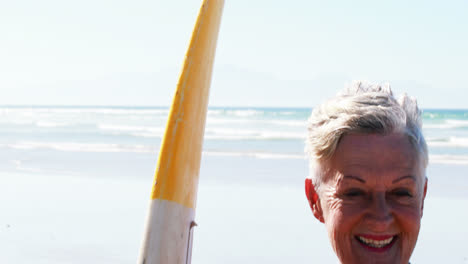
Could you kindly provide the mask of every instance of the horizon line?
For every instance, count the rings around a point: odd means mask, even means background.
[[[167,105],[158,105],[160,106],[152,105],[108,105],[78,105],[44,104],[0,104],[0,108],[47,108],[51,107],[58,108],[171,108]],[[229,108],[246,109],[251,108],[262,109],[304,109],[304,110],[308,109],[312,110],[315,106],[251,106],[232,106],[208,105],[208,109],[213,108]],[[468,108],[450,108],[444,107],[440,108],[436,107],[419,108],[422,110],[463,110],[468,111]]]

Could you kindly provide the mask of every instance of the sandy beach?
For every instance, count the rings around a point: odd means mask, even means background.
[[[154,153],[144,154],[75,153],[76,166],[89,166],[99,164],[100,170],[94,173],[76,175],[49,170],[47,174],[34,172],[35,164],[23,164],[23,174],[5,169],[0,174],[1,193],[0,230],[0,263],[134,263],[138,255],[148,206],[154,165],[147,165],[148,161],[155,158]],[[204,155],[202,163],[196,219],[198,224],[194,236],[193,264],[218,263],[337,263],[328,241],[324,226],[314,219],[308,207],[303,190],[303,179],[307,172],[307,161],[299,159],[261,159],[253,157],[223,157]],[[468,216],[466,208],[468,203],[467,182],[464,173],[468,167],[449,165],[431,165],[428,171],[430,182],[423,221],[418,243],[412,258],[412,263],[468,263],[468,245],[465,240],[468,228],[465,223]],[[73,169],[66,164],[69,157],[49,154],[50,161],[64,164],[64,168]],[[29,152],[33,155],[47,155],[39,152]],[[447,175],[456,181],[447,182]],[[39,166],[47,167],[48,162]]]

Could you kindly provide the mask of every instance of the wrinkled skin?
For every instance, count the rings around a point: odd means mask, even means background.
[[[418,237],[427,185],[424,168],[418,154],[407,137],[401,134],[394,133],[388,135],[366,134],[351,134],[343,136],[334,155],[328,163],[326,177],[316,191],[310,180],[306,182],[306,191],[314,216],[326,226],[332,246],[342,264],[363,263],[408,263]],[[362,238],[372,240],[370,245],[364,242]],[[383,243],[381,248],[377,243]]]

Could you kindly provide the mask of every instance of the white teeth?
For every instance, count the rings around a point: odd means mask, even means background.
[[[365,238],[361,236],[358,236],[359,240],[369,246],[377,248],[381,248],[386,246],[391,243],[394,237],[391,237],[387,239],[383,240],[376,240]]]

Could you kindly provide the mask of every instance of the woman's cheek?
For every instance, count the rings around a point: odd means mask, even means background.
[[[355,219],[349,219],[342,209],[345,209],[339,205],[342,205],[340,204],[334,208],[337,209],[330,212],[329,219],[325,222],[327,226],[328,235],[333,249],[337,255],[339,259],[346,259],[350,260],[353,259],[353,252],[351,247],[351,243],[353,235],[353,228],[355,227],[356,223]]]

